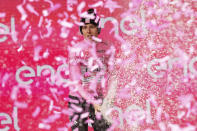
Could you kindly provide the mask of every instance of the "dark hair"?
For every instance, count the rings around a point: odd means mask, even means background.
[[[82,23],[86,24],[86,19],[87,19],[91,20],[88,22],[94,25],[97,26],[98,31],[98,34],[100,34],[101,28],[98,27],[99,25],[100,19],[97,21],[96,22],[97,16],[94,10],[94,9],[91,8],[87,10],[88,15],[89,14],[93,14],[95,16],[94,19],[84,18],[82,17],[80,21],[80,22],[84,22]],[[80,30],[81,34],[83,34],[82,29],[83,26],[80,26]]]

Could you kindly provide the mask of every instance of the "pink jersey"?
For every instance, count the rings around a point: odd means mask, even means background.
[[[105,95],[107,91],[107,79],[109,74],[108,69],[108,63],[109,57],[106,53],[109,48],[109,44],[108,44],[104,42],[99,42],[99,43],[87,41],[86,40],[84,41],[79,43],[70,48],[70,52],[72,52],[70,56],[71,61],[75,61],[71,65],[70,63],[71,69],[71,79],[74,80],[79,80],[79,82],[84,90],[87,94],[93,97],[99,97],[103,98]],[[71,92],[70,90],[70,95],[81,96],[81,92],[77,91],[78,92]],[[75,67],[72,69],[72,67]],[[75,76],[73,77],[74,74]]]

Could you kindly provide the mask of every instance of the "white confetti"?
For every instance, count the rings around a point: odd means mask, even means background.
[[[48,48],[43,54],[43,58],[48,58],[49,54]]]
[[[42,13],[44,17],[45,15],[45,17],[49,15],[49,12],[47,10],[43,10]]]
[[[71,28],[73,27],[73,23],[67,22],[65,18],[64,20],[60,21],[62,20],[58,20],[58,23],[64,27]]]
[[[28,104],[24,102],[21,102],[15,101],[14,105],[19,108],[23,108],[23,109],[28,107]]]
[[[5,87],[5,84],[10,76],[10,75],[11,74],[7,73],[3,76],[2,81],[2,85],[1,83],[2,87]]]
[[[17,50],[18,52],[22,51],[23,47],[22,44]]]
[[[43,16],[41,16],[38,24],[38,27],[41,27],[43,20]]]
[[[56,4],[47,10],[50,12],[51,14],[51,12],[56,10],[60,8],[61,6],[61,4]]]
[[[80,15],[82,11],[86,4],[84,1],[80,3],[77,8],[78,14]]]
[[[38,61],[41,57],[40,58],[40,53],[42,49],[42,47],[40,46],[38,46],[34,48],[34,59],[33,57],[34,61]]]
[[[81,117],[79,118],[83,119],[88,117],[89,116],[89,112],[88,112],[81,114]]]
[[[33,6],[29,4],[26,5],[28,6],[26,6],[29,11],[34,14],[38,16],[39,16],[39,13],[36,11],[35,10]]]
[[[25,21],[25,23],[22,27],[22,29],[25,29],[29,26],[29,22],[27,21]]]
[[[103,1],[98,1],[98,2],[92,5],[89,5],[90,8],[95,8],[101,6],[101,8],[104,4]]]
[[[49,110],[50,112],[53,108],[53,104],[55,103],[51,100],[50,103]]]
[[[51,101],[51,98],[45,95],[40,98],[47,101]]]
[[[66,27],[62,27],[61,30],[61,32],[60,37],[63,38],[67,38],[69,36],[70,30],[69,31]]]
[[[48,124],[41,123],[37,126],[42,129],[47,129],[48,130],[52,127]]]
[[[94,36],[91,38],[97,42],[102,42],[102,39],[101,39],[97,37]]]
[[[40,112],[40,107],[36,107],[35,111],[32,113],[32,117],[34,117],[34,118],[38,116]]]
[[[71,106],[74,110],[78,112],[82,112],[83,109],[82,108],[77,106],[73,104],[71,104]]]
[[[23,39],[23,41],[26,41],[28,36],[29,36],[29,35],[31,31],[31,25],[28,30]]]
[[[47,123],[53,123],[54,122],[62,116],[59,114],[52,114],[54,115],[50,115],[47,119],[42,120],[42,122]]]
[[[22,15],[21,20],[24,21],[26,20],[27,16],[27,15],[25,11],[21,5],[18,5],[17,8],[21,14]]]
[[[111,0],[107,0],[104,4],[104,7],[109,9],[109,10],[111,14],[116,8],[120,8],[122,7],[118,5],[117,2],[115,2]]]
[[[6,13],[4,13],[0,12],[0,18],[2,18],[6,16]]]

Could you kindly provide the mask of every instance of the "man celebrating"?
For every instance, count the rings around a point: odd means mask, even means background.
[[[105,78],[108,77],[108,65],[109,55],[106,53],[110,46],[96,37],[100,34],[101,29],[99,27],[99,23],[100,19],[99,18],[94,11],[94,9],[89,9],[85,15],[81,20],[82,26],[80,26],[80,31],[85,39],[83,42],[77,44],[72,46],[69,51],[69,56],[70,60],[69,64],[70,72],[70,78],[73,82],[78,84],[74,84],[70,88],[69,99],[70,97],[69,106],[73,113],[70,117],[70,120],[73,122],[72,129],[78,128],[79,131],[88,131],[88,126],[87,121],[88,117],[93,120],[92,125],[95,131],[105,131],[109,128],[109,124],[104,120],[102,116],[99,118],[96,117],[96,114],[100,112],[102,101],[106,92],[106,87]]]

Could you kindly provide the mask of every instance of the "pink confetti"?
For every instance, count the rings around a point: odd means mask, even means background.
[[[38,27],[41,27],[43,20],[43,16],[41,16],[38,24]]]
[[[59,114],[52,114],[54,115],[50,115],[47,119],[42,120],[43,123],[53,123],[54,122],[62,116]]]
[[[160,106],[157,110],[156,117],[157,121],[161,121],[162,108]]]
[[[32,117],[34,117],[34,118],[38,116],[40,112],[41,108],[40,110],[40,107],[36,107],[35,111],[32,113]]]
[[[29,26],[29,22],[27,21],[25,21],[25,23],[22,28],[25,29]]]
[[[80,3],[77,8],[78,14],[80,15],[82,11],[86,4],[84,1]]]
[[[70,99],[69,98],[69,102],[77,104],[79,104],[79,101],[78,100]]]
[[[80,118],[83,119],[88,117],[89,116],[89,112],[87,112],[82,114],[81,114]]]
[[[49,14],[48,10],[43,10],[42,13],[44,17],[45,15],[45,17],[49,15]]]
[[[40,46],[38,46],[34,48],[34,61],[38,61],[40,58],[41,60],[40,53],[42,49],[42,47]]]
[[[164,123],[162,121],[161,123],[160,121],[159,126],[161,130],[162,131],[166,131],[166,127]]]
[[[23,0],[23,1],[22,5],[26,4],[26,0]],[[31,1],[33,0],[28,0]]]
[[[15,100],[14,105],[19,108],[23,108],[23,109],[28,107],[28,104],[24,102],[20,102],[16,101]]]
[[[49,110],[50,112],[53,108],[53,106],[54,102],[52,101],[50,101]]]
[[[78,2],[78,0],[67,0],[67,10],[69,11],[73,11],[73,5],[76,5]]]
[[[49,54],[48,48],[43,54],[43,58],[48,58]]]
[[[90,124],[95,122],[91,119],[89,119],[84,122],[89,123],[90,123]]]
[[[73,27],[73,24],[69,22],[68,22],[64,19],[65,20],[60,21],[62,20],[58,20],[58,23],[64,27],[71,28]]]
[[[22,44],[17,50],[18,52],[22,51],[23,47]]]
[[[14,86],[11,93],[11,98],[12,100],[16,100],[17,99],[17,95],[19,88],[18,86]]]
[[[28,36],[29,36],[29,35],[31,31],[31,25],[28,30],[23,39],[23,41],[26,41]]]
[[[31,4],[27,4],[27,6],[26,6],[29,12],[30,12],[38,16],[39,16],[39,13],[37,11],[36,12],[34,8]]]
[[[74,122],[75,123],[79,116],[77,115],[76,115],[72,118],[72,122]]]
[[[78,112],[82,112],[83,109],[80,107],[73,104],[71,104],[71,106],[74,110]]]
[[[68,115],[73,115],[73,110],[69,108],[70,109],[63,109],[62,112],[63,114]]]
[[[51,26],[51,22],[53,21],[46,19],[47,25],[46,24],[47,33],[43,35],[44,38],[49,37],[51,35],[53,30]]]
[[[23,5],[18,5],[17,8],[21,14],[22,15],[21,20],[24,21],[26,20],[27,16],[26,12],[25,11],[22,6]]]
[[[97,42],[102,42],[102,39],[100,39],[97,37],[92,36],[94,37],[91,38]]]
[[[62,6],[60,4],[56,4],[47,10],[50,12],[54,11],[60,8]]]
[[[10,76],[9,72],[8,74],[7,72],[3,77],[1,82],[2,84],[1,83],[2,87],[5,87],[5,84]]]
[[[102,7],[104,3],[102,2],[104,1],[99,1],[96,3],[88,6],[91,8],[95,8],[101,6]]]
[[[6,13],[4,13],[0,12],[0,18],[2,18],[6,16]]]
[[[66,127],[61,127],[63,128],[58,128],[57,131],[68,131],[68,128]]]
[[[49,124],[41,123],[37,126],[41,129],[43,129],[50,130],[51,126]]]
[[[104,7],[109,9],[110,13],[115,12],[113,11],[117,8],[121,8],[122,7],[118,5],[116,1],[115,3],[113,0],[106,0],[105,4],[104,2]]]
[[[41,95],[41,99],[48,101],[51,101],[51,98],[45,95],[43,95],[42,97]]]

